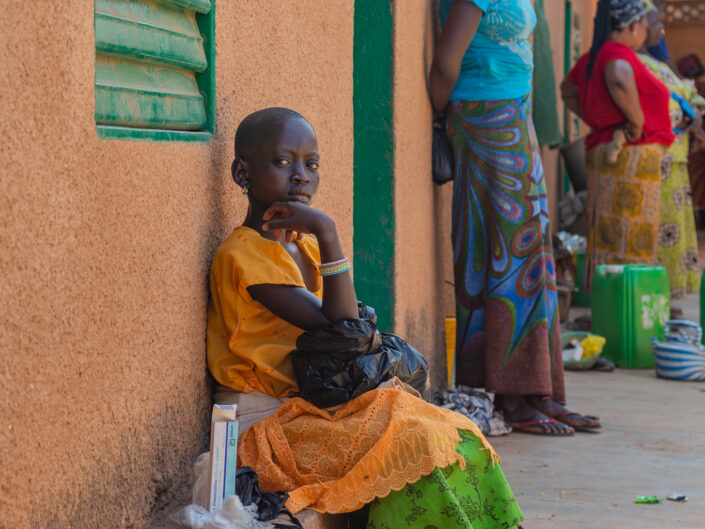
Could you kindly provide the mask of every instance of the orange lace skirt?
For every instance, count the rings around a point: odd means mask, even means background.
[[[349,402],[335,412],[323,410],[300,398],[294,398],[282,404],[275,414],[259,421],[243,434],[238,449],[238,465],[252,467],[258,473],[262,490],[289,492],[286,506],[294,513],[306,508],[328,513],[341,513],[356,510],[378,497],[383,497],[431,473],[435,468],[457,463],[464,469],[464,459],[456,451],[456,445],[460,440],[459,429],[468,430],[478,437],[498,462],[497,455],[474,423],[464,416],[428,403],[408,393],[395,389],[375,389]]]

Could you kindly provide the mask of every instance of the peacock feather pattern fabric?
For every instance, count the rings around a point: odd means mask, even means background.
[[[557,304],[556,275],[551,240],[547,195],[542,166],[530,113],[529,95],[516,99],[493,101],[451,101],[448,109],[447,134],[453,148],[456,170],[453,197],[452,235],[454,258],[457,330],[456,339],[456,382],[500,394],[549,396],[560,403],[565,401]]]

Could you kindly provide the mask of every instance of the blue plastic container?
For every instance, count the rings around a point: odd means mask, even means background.
[[[653,352],[655,360],[656,374],[662,378],[690,381],[705,381],[705,346],[701,345],[702,333],[701,326],[686,320],[670,320],[666,325],[664,331],[666,341],[662,342],[653,337]]]

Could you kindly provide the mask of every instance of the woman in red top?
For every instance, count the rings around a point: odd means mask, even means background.
[[[581,57],[560,86],[564,103],[593,129],[586,139],[586,162],[588,177],[588,254],[586,258],[586,286],[590,288],[592,275],[596,265],[611,263],[633,263],[656,264],[660,201],[660,167],[665,148],[673,142],[669,112],[669,89],[651,73],[635,54],[646,38],[648,25],[641,0],[599,0],[595,19],[594,38],[590,52]]]

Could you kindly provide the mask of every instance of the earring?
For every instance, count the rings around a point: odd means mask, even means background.
[[[249,189],[250,188],[247,187],[243,188],[242,194],[244,195],[248,195],[249,193]]]

